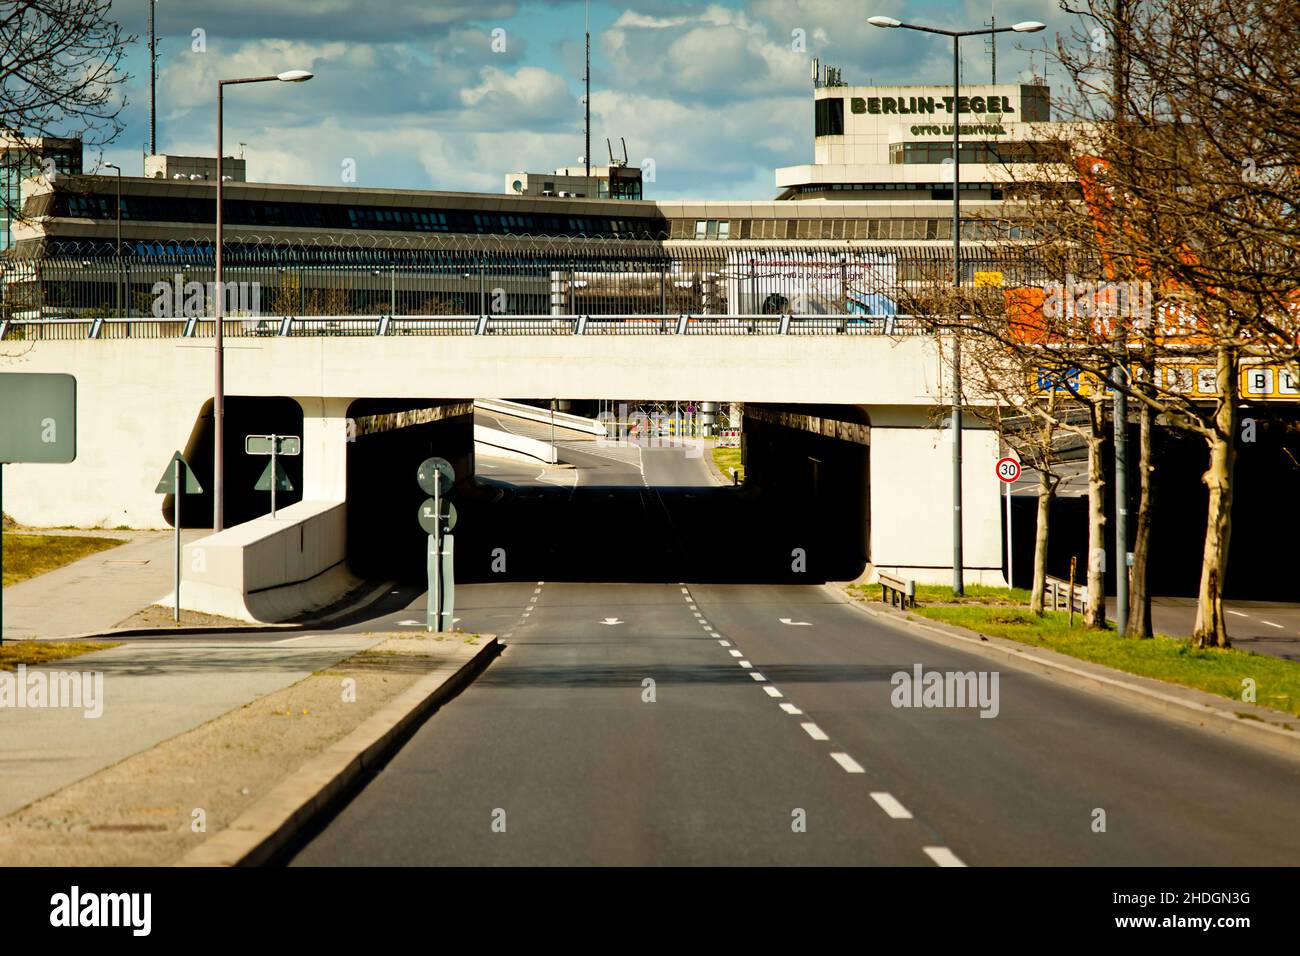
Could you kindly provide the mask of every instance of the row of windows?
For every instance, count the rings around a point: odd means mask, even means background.
[[[503,213],[284,202],[272,203],[226,198],[224,211],[227,224],[259,226],[292,226],[342,230],[346,229],[497,234],[580,236],[606,236],[618,238],[663,238],[664,227],[662,219],[563,215],[547,213]],[[195,197],[122,196],[122,220],[199,223],[214,223],[215,202]],[[59,193],[35,197],[27,212],[32,215],[48,215],[107,220],[115,218],[114,195]]]
[[[847,239],[870,240],[930,240],[951,238],[951,218],[908,219],[895,218],[843,220],[821,219],[673,220],[669,238],[676,239],[719,239],[832,240]],[[962,234],[964,238],[985,239],[1023,239],[1023,229],[1017,224],[979,220],[962,220]]]
[[[1041,163],[1061,161],[1061,150],[1057,144],[1025,141],[977,141],[962,143],[960,147],[960,162],[966,164]],[[939,164],[952,160],[952,144],[941,142],[891,143],[889,150],[890,164]]]

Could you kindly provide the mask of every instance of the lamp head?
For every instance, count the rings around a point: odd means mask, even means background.
[[[1045,27],[1044,23],[1036,21],[1023,21],[1012,25],[1012,31],[1025,33],[1042,31]]]
[[[868,18],[867,22],[874,26],[882,28],[897,28],[901,26],[901,21],[887,16],[875,16]]]
[[[290,70],[278,74],[277,79],[282,82],[292,82],[290,83],[304,82],[313,78],[314,74],[308,71],[302,70]]]

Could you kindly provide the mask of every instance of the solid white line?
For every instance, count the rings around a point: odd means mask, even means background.
[[[750,674],[751,678],[758,682],[762,682],[766,681],[765,675],[755,671],[751,671]]]
[[[965,865],[952,851],[945,847],[924,847],[923,852],[932,859],[935,863],[941,867],[965,867]]]
[[[826,740],[830,738],[814,723],[807,722],[800,725],[809,735],[813,740]]]
[[[1238,611],[1231,610],[1227,610],[1226,613],[1236,616],[1243,617],[1248,617],[1248,615]]]
[[[308,635],[296,637],[269,642],[277,645],[291,643],[318,637],[325,636],[318,634],[312,634]]]
[[[1277,624],[1273,622],[1267,620],[1263,620],[1262,623],[1279,629],[1283,629],[1283,625]]]
[[[846,753],[833,753],[829,755],[848,773],[865,773],[865,769]]]
[[[752,663],[746,660],[741,660],[737,662],[742,668],[746,669],[750,669],[753,667]]]
[[[769,685],[764,687],[763,689],[770,697],[777,698],[782,698],[783,694],[776,688]]]
[[[743,656],[742,652],[736,649],[729,650],[730,655],[738,658]]]
[[[912,815],[897,799],[887,792],[873,792],[869,795],[884,811],[890,817],[894,819],[911,819]]]
[[[796,706],[790,703],[782,703],[780,706],[782,710],[788,714],[795,715],[801,715],[803,712]]]

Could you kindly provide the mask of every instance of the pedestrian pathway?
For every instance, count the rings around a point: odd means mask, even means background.
[[[124,545],[88,556],[73,563],[3,589],[3,636],[5,640],[64,637],[76,634],[107,630],[173,590],[174,536],[172,531],[134,531],[130,532],[102,532],[105,536],[130,538]],[[13,534],[97,534],[101,532],[22,530]],[[210,533],[203,529],[182,531],[182,541],[187,543]]]

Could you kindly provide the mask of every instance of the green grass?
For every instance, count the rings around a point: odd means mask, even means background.
[[[963,597],[954,598],[952,586],[916,584],[916,598],[919,604],[948,604],[1015,605],[1028,606],[1030,593],[1027,589],[998,587],[973,584],[965,585]],[[870,600],[882,600],[882,589],[880,584],[851,584],[848,589],[855,596]]]
[[[1190,641],[1161,635],[1149,640],[1121,638],[1113,631],[1090,630],[1078,624],[1070,628],[1066,612],[1047,612],[1041,620],[1026,609],[1008,607],[952,606],[917,607],[916,613],[923,617],[964,627],[985,634],[1055,651],[1140,676],[1164,680],[1241,701],[1244,679],[1254,680],[1257,704],[1300,716],[1300,664],[1279,658],[1228,649],[1192,649]]]
[[[3,586],[9,586],[71,563],[89,555],[124,544],[124,539],[74,536],[4,533],[3,538]]]
[[[712,450],[713,459],[720,472],[725,476],[730,477],[729,469],[734,467],[738,473],[739,482],[744,482],[745,472],[744,467],[741,461],[741,449],[728,447],[722,448],[714,446]]]
[[[51,663],[63,659],[118,646],[116,642],[82,642],[10,641],[0,646],[0,671],[14,671],[19,664],[31,666]]]

